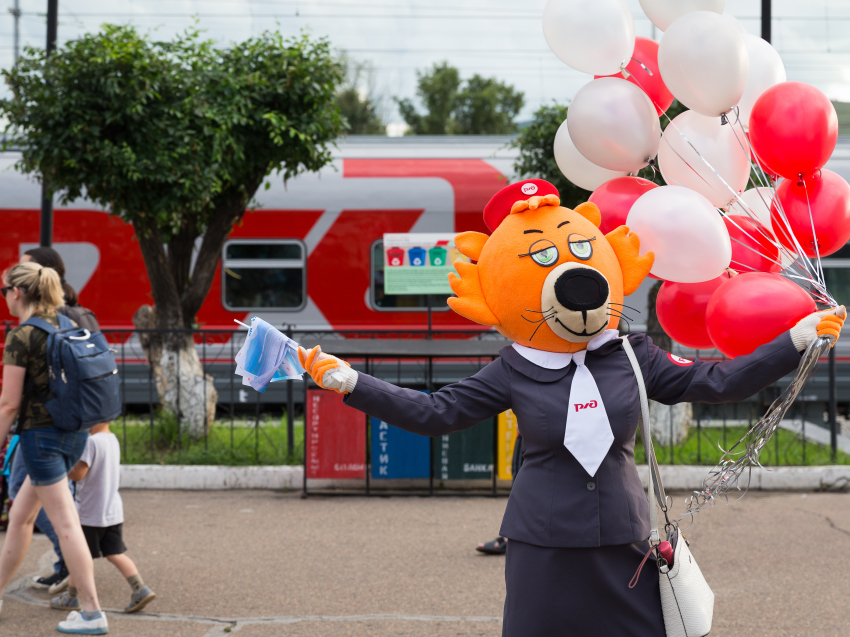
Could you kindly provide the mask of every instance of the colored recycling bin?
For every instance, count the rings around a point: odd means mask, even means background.
[[[444,247],[440,246],[435,246],[428,251],[429,253],[430,262],[432,266],[444,266],[446,263],[447,251]]]
[[[397,247],[394,247],[387,249],[387,261],[390,266],[402,266],[404,262],[404,249]]]
[[[371,421],[371,441],[372,477],[376,479],[425,478],[430,477],[429,465],[430,453],[430,438],[408,432],[388,424],[373,417]]]
[[[434,461],[434,477],[441,480],[470,479],[488,479],[492,477],[493,463],[493,449],[494,421],[490,419],[478,424],[471,428],[438,437],[435,442]]]
[[[424,266],[426,262],[426,252],[424,248],[418,247],[413,247],[408,250],[408,254],[409,260],[411,266]]]

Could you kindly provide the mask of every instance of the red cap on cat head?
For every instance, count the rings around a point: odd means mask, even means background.
[[[514,203],[518,201],[524,201],[536,196],[554,195],[559,196],[558,190],[549,182],[541,179],[528,179],[517,182],[506,187],[495,194],[485,207],[483,214],[485,224],[492,233],[509,214]]]

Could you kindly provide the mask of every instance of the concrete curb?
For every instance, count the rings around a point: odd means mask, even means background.
[[[271,490],[288,489],[300,489],[302,485],[303,468],[299,466],[253,466],[237,467],[196,465],[121,465],[120,488],[131,489],[181,490],[267,489]]]
[[[298,490],[302,488],[303,470],[302,466],[257,466],[235,467],[179,465],[121,465],[121,489],[185,490],[266,489],[273,490]],[[782,467],[753,470],[750,489],[763,491],[822,490],[838,490],[850,488],[850,465],[807,467]],[[662,465],[660,469],[665,488],[670,491],[691,491],[700,489],[704,478],[713,467],[680,465]],[[332,488],[365,489],[365,480],[336,481],[326,480],[310,480],[309,487],[313,489]],[[642,465],[637,468],[645,489],[648,483],[648,467]],[[372,481],[375,491],[379,491],[383,485],[378,481]],[[422,486],[412,484],[403,486]]]

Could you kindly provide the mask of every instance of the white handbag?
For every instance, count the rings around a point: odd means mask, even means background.
[[[622,342],[637,379],[641,405],[640,427],[649,467],[649,478],[648,499],[651,525],[650,544],[656,548],[660,541],[656,501],[660,503],[666,521],[665,528],[667,539],[674,547],[673,566],[668,565],[662,556],[658,554],[660,593],[666,633],[667,637],[703,637],[711,631],[714,602],[714,596],[690,551],[688,544],[675,522],[671,522],[667,515],[667,501],[660,475],[651,436],[648,402],[643,376],[633,349],[625,335]]]

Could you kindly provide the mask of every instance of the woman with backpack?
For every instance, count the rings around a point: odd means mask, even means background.
[[[0,395],[0,439],[7,435],[23,405],[20,423],[20,449],[31,480],[24,482],[12,508],[0,562],[0,591],[4,591],[22,562],[32,539],[34,519],[42,505],[59,536],[63,555],[78,589],[83,612],[72,611],[66,620],[57,625],[60,632],[76,634],[107,634],[108,627],[105,615],[101,612],[94,581],[93,563],[67,483],[68,474],[82,455],[89,434],[87,430],[68,432],[56,428],[45,406],[49,383],[47,356],[48,333],[31,325],[21,325],[8,333],[3,358],[3,383]],[[56,271],[33,262],[19,263],[6,272],[1,291],[11,315],[23,322],[35,316],[58,328],[57,309],[64,305],[61,279]]]
[[[72,319],[78,326],[88,329],[92,332],[99,332],[100,328],[95,315],[92,311],[79,305],[77,292],[65,279],[66,272],[64,262],[60,254],[54,248],[40,246],[27,250],[21,257],[21,263],[33,262],[56,271],[60,278],[65,304],[56,311]],[[58,538],[43,508],[38,513],[35,524],[38,529],[48,537],[53,544],[57,559],[54,565],[54,572],[46,576],[36,576],[33,580],[32,587],[40,589],[47,589],[51,595],[61,593],[68,586],[69,574],[63,558]],[[7,478],[9,500],[14,501],[21,486],[28,477],[25,463],[20,453],[15,453],[18,439],[17,435],[12,438],[6,460],[8,479]]]

